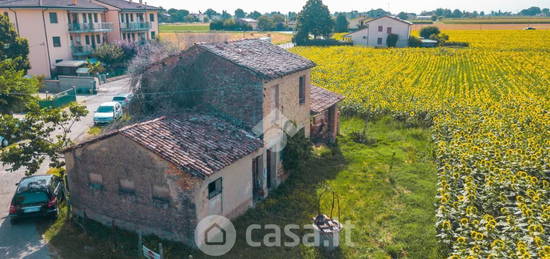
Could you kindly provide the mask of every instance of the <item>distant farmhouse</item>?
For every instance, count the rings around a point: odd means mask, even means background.
[[[258,20],[250,18],[238,18],[238,20],[236,21],[249,25],[252,29],[253,30],[258,30]]]
[[[311,85],[311,69],[316,65],[310,61],[263,40],[249,39],[231,42],[197,44],[182,53],[168,58],[147,68],[142,76],[142,84],[156,85],[167,78],[163,75],[175,73],[193,83],[191,88],[204,93],[196,97],[194,111],[165,116],[128,126],[69,148],[65,153],[73,213],[110,225],[114,225],[134,231],[155,234],[163,238],[193,244],[193,233],[198,221],[210,215],[221,215],[231,218],[241,215],[263,199],[290,175],[283,165],[285,142],[279,141],[281,131],[291,136],[298,134],[314,139],[333,142],[338,132],[339,122],[338,104],[344,97]],[[173,81],[176,88],[179,82]]]
[[[343,39],[353,42],[354,45],[359,45],[377,47],[387,47],[387,39],[390,34],[395,34],[398,36],[397,47],[407,47],[412,23],[408,21],[400,19],[396,17],[388,16],[384,16],[379,18],[368,21],[363,24],[365,28],[349,34],[345,35]]]
[[[50,78],[58,62],[70,60],[84,60],[91,55],[96,48],[106,43],[121,41],[135,42],[152,40],[158,36],[158,8],[144,4],[141,0],[137,2],[122,0],[1,0],[0,5],[0,14],[8,16],[20,37],[26,38],[29,42],[29,59],[31,67],[28,74],[35,75],[41,75]]]

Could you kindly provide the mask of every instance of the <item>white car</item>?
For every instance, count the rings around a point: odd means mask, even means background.
[[[108,124],[113,122],[121,118],[123,113],[122,108],[122,106],[117,102],[108,102],[100,105],[96,111],[95,111],[93,119],[94,121],[94,125]]]

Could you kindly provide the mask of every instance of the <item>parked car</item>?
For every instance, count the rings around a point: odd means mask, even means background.
[[[5,137],[1,136],[0,137],[0,148],[7,147],[9,144],[8,140]]]
[[[113,97],[112,101],[115,102],[117,102],[121,104],[122,108],[126,108],[129,104],[132,98],[133,98],[133,94],[129,93],[125,94],[121,94],[114,97]]]
[[[9,212],[10,222],[15,223],[21,218],[38,217],[56,217],[58,213],[58,205],[64,198],[64,186],[63,181],[59,177],[51,175],[37,175],[23,178],[17,185],[17,189],[10,205]]]
[[[121,104],[117,102],[108,102],[100,105],[94,114],[93,120],[95,125],[108,124],[113,122],[118,119],[122,117],[122,113],[123,113]]]
[[[524,30],[536,30],[536,28],[532,27],[528,27],[524,28]]]

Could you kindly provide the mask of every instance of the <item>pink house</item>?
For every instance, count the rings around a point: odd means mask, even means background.
[[[0,15],[5,15],[9,17],[19,35],[29,41],[29,59],[31,66],[28,74],[35,75],[41,75],[50,78],[55,68],[55,64],[65,60],[82,60],[91,55],[94,49],[103,44],[122,40],[133,41],[145,41],[156,38],[158,31],[158,25],[157,16],[158,8],[139,3],[128,2],[123,0],[103,0],[99,1],[81,0],[2,0],[0,4]]]

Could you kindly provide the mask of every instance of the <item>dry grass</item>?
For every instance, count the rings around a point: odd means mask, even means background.
[[[163,39],[174,43],[182,49],[190,48],[194,43],[203,42],[220,42],[224,41],[237,40],[247,38],[254,38],[271,37],[273,44],[280,44],[287,43],[291,41],[292,35],[288,34],[279,33],[275,33],[241,32],[215,32],[195,33],[191,32],[189,33],[160,33],[160,37]]]

